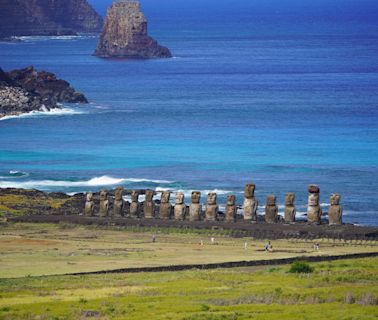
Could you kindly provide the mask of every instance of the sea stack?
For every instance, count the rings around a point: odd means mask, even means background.
[[[168,48],[160,45],[152,38],[147,34],[147,20],[141,10],[139,1],[121,0],[115,0],[113,4],[108,10],[106,19],[98,45],[94,55],[104,58],[119,58],[140,59],[163,58],[171,58],[172,55]]]

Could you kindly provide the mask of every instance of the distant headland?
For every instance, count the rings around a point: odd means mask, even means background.
[[[91,6],[86,0],[37,0],[33,1],[27,0],[4,0],[0,2],[0,39],[8,39],[19,36],[45,36],[68,35],[74,35],[78,33],[85,33],[100,32],[103,23],[103,19]]]
[[[139,1],[117,0],[113,4],[108,10],[107,15],[101,36],[96,50],[94,55],[105,58],[124,58],[135,59],[164,58],[171,58],[172,55],[169,49],[158,44],[158,42],[148,35],[147,28],[147,20],[141,9]]]

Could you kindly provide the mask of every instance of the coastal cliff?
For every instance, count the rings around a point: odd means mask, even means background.
[[[48,111],[53,108],[59,108],[58,103],[88,103],[86,97],[72,88],[68,82],[57,78],[53,73],[42,71],[39,72],[32,67],[19,70],[15,70],[7,73],[0,68],[0,118],[11,115],[19,115],[23,113],[27,113],[33,111]]]
[[[96,32],[100,31],[103,23],[102,19],[90,5],[86,0],[0,0],[0,38],[7,38],[17,36],[50,35],[72,35],[78,32]]]
[[[96,50],[94,55],[105,58],[113,57],[120,58],[144,59],[155,58],[170,58],[172,55],[168,48],[158,44],[158,42],[148,35],[147,28],[147,20],[142,12],[138,1],[116,0],[108,10],[102,33]]]

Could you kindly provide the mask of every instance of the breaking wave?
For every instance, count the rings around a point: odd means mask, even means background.
[[[36,117],[45,116],[62,116],[79,114],[83,114],[84,112],[82,111],[70,108],[55,108],[48,111],[32,111],[28,113],[24,113],[19,115],[13,115],[7,116],[0,118],[0,121],[9,120],[9,119],[26,118]]]
[[[82,187],[113,186],[136,182],[153,183],[157,184],[162,183],[171,183],[170,181],[162,180],[153,180],[133,178],[116,178],[108,176],[101,176],[86,180],[77,181],[61,180],[40,180],[18,181],[0,181],[0,188],[15,188],[36,189],[47,190],[54,187],[68,188],[73,187]]]

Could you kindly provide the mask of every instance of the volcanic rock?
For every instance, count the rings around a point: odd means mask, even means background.
[[[100,31],[103,23],[102,19],[90,5],[86,0],[0,0],[0,38],[6,38],[14,36],[51,35],[72,35],[78,32],[96,32]]]
[[[117,0],[113,4],[108,10],[107,15],[103,29],[97,48],[94,55],[105,58],[113,57],[122,58],[137,58],[141,59],[158,58],[171,58],[172,55],[169,49],[158,44],[157,41],[150,37],[147,32],[147,21],[141,10],[139,1]]]
[[[58,103],[88,103],[86,97],[71,87],[69,83],[56,77],[53,73],[42,71],[39,72],[32,67],[28,67],[20,70],[16,70],[6,73],[0,69],[0,118],[9,115],[16,115],[33,111],[48,111],[53,108],[59,108]]]

